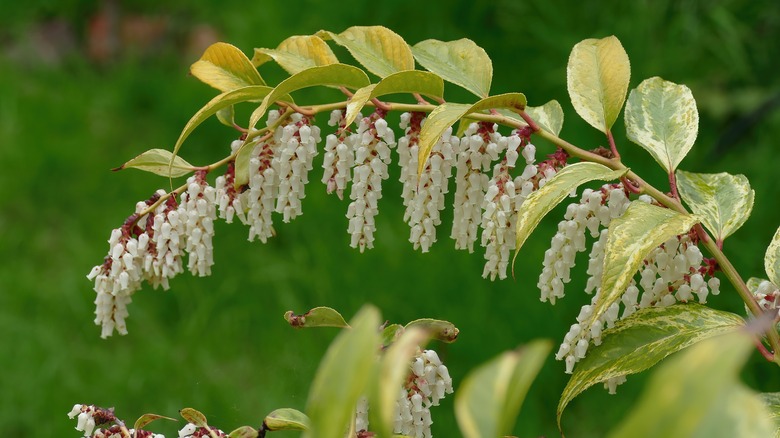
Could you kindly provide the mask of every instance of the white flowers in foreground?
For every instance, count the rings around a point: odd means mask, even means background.
[[[453,393],[452,381],[447,368],[441,361],[436,352],[432,350],[423,350],[412,360],[407,381],[400,390],[395,405],[393,417],[393,433],[418,438],[430,438],[432,421],[430,410],[430,406],[438,406],[440,400]],[[356,431],[368,431],[369,425],[368,416],[369,406],[366,397],[360,397],[356,409]]]
[[[117,419],[114,415],[113,410],[100,408],[92,405],[88,405],[76,404],[68,414],[69,419],[77,418],[77,423],[76,430],[84,433],[83,437],[100,438],[124,438],[129,435],[136,438],[166,438],[162,435],[153,433],[148,431],[129,429],[125,428]],[[105,428],[99,428],[98,426],[111,424],[109,423],[117,423]]]

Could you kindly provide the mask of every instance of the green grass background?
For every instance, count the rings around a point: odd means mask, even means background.
[[[171,292],[141,290],[130,307],[129,335],[102,340],[92,322],[94,293],[84,275],[105,256],[108,234],[132,212],[134,204],[168,182],[162,178],[132,170],[114,174],[108,170],[149,148],[170,148],[189,117],[216,93],[188,75],[188,65],[198,58],[166,46],[151,56],[126,55],[102,67],[74,54],[55,66],[37,62],[34,53],[0,51],[0,412],[0,431],[7,436],[79,436],[65,415],[76,402],[116,407],[117,415],[131,422],[146,411],[175,417],[181,407],[196,407],[226,431],[243,424],[259,425],[264,415],[277,407],[304,408],[309,381],[336,329],[292,331],[281,314],[327,304],[350,317],[366,302],[377,305],[389,321],[402,323],[425,316],[453,321],[462,331],[456,344],[435,346],[458,384],[469,370],[506,349],[543,336],[558,343],[589,296],[577,291],[585,285],[582,276],[575,277],[566,298],[553,307],[539,301],[535,285],[542,258],[561,212],[556,209],[525,246],[516,266],[517,278],[494,283],[481,279],[482,255],[453,251],[446,210],[438,244],[425,256],[412,250],[402,215],[397,167],[393,167],[377,219],[376,248],[362,255],[348,247],[346,202],[325,195],[315,166],[304,204],[304,215],[290,224],[277,223],[278,236],[265,245],[246,241],[247,229],[239,224],[217,224],[213,276],[200,280],[185,274],[173,281]],[[167,17],[181,31],[203,23],[215,26],[222,38],[251,54],[252,47],[274,47],[287,36],[371,24],[387,25],[412,43],[431,38],[449,40],[469,37],[487,50],[494,65],[493,93],[523,91],[533,106],[558,98],[567,116],[561,136],[586,148],[604,144],[602,136],[578,118],[568,102],[564,73],[570,47],[584,38],[617,35],[632,60],[632,89],[645,77],[656,76],[691,86],[701,113],[698,144],[680,167],[692,171],[745,173],[756,190],[756,211],[747,225],[727,242],[726,250],[745,277],[763,275],[763,251],[779,223],[777,174],[780,110],[765,111],[755,124],[746,124],[745,117],[779,92],[780,6],[774,1],[638,1],[634,2],[502,1],[359,2],[355,1],[246,2],[230,1],[197,4],[181,0],[164,4],[144,0],[123,6],[128,12]],[[614,397],[599,388],[589,390],[570,405],[563,421],[567,436],[602,437],[627,411],[646,381],[642,375],[630,378]],[[29,2],[3,5],[0,17],[0,49],[25,43],[34,24],[60,17],[82,30],[98,1]],[[567,379],[561,363],[549,358],[528,396],[514,431],[520,437],[557,436],[554,407]],[[225,153],[234,133],[213,121],[206,122],[186,144],[182,154],[193,163],[209,163]],[[663,186],[665,178],[645,152],[625,140],[621,116],[614,132],[625,162],[656,185]],[[762,391],[780,391],[780,373],[755,355],[744,372],[746,383]],[[435,436],[458,436],[450,397],[433,411]],[[735,292],[726,285],[721,295],[710,300],[715,307],[743,313]],[[318,103],[338,96],[327,91],[300,95]],[[283,79],[280,69],[270,66],[260,71],[271,82]],[[455,102],[472,98],[450,86],[445,97]],[[155,424],[155,429],[174,437],[176,425]]]

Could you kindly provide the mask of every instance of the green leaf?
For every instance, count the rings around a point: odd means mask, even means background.
[[[291,311],[287,311],[284,315],[285,320],[293,327],[298,328],[327,327],[350,328],[340,313],[333,309],[328,307],[318,307],[310,310],[302,315],[296,315]]]
[[[221,109],[243,102],[260,100],[267,96],[273,89],[266,86],[250,86],[223,93],[215,97],[194,114],[185,126],[182,131],[174,147],[173,156],[176,156],[182,145],[187,138],[195,129],[198,126]]]
[[[428,70],[440,76],[447,81],[462,87],[481,98],[486,98],[489,94],[493,72],[492,63],[486,52],[471,40],[467,39],[446,42],[430,39],[418,43],[411,50],[418,63]]]
[[[176,419],[156,414],[144,414],[135,421],[133,428],[137,431],[142,429],[149,424],[157,420],[162,419],[173,421],[177,421]]]
[[[411,70],[394,73],[384,78],[376,84],[369,85],[356,91],[348,104],[345,119],[345,126],[349,126],[355,119],[362,108],[370,99],[389,94],[404,93],[417,93],[429,96],[438,97],[442,97],[444,90],[443,80],[438,76],[433,73]]]
[[[528,106],[525,111],[536,123],[540,127],[558,136],[562,128],[564,117],[563,109],[557,100],[552,100],[539,107],[534,107]]]
[[[628,138],[649,152],[658,163],[669,173],[673,173],[692,147],[697,137],[699,118],[695,100],[689,88],[685,86],[666,81],[657,76],[644,81],[630,93],[625,112],[625,120]]]
[[[219,121],[224,125],[230,127],[235,127],[235,113],[234,108],[232,105],[221,109],[217,111],[216,116]]]
[[[588,123],[595,128],[605,133],[609,131],[619,115],[626,97],[630,76],[630,63],[627,55],[619,40],[614,35],[601,39],[586,39],[575,45],[569,57],[567,69],[567,86],[569,95],[576,112]]]
[[[427,116],[426,123],[422,126],[418,144],[419,148],[418,157],[418,175],[421,175],[433,147],[447,129],[464,116],[470,113],[479,112],[487,109],[508,108],[524,109],[526,105],[526,97],[521,93],[508,93],[485,98],[472,105],[455,103],[445,103],[438,106]]]
[[[775,431],[768,412],[760,397],[739,381],[739,372],[754,348],[752,336],[743,331],[737,331],[700,342],[663,363],[650,378],[640,399],[632,408],[629,414],[609,436],[614,438],[675,437],[722,437],[747,438],[772,436]]]
[[[695,216],[676,212],[670,209],[660,207],[634,200],[622,216],[615,219],[609,225],[607,242],[605,248],[601,290],[596,301],[593,305],[593,312],[584,325],[591,326],[595,320],[601,317],[607,309],[611,305],[623,294],[648,253],[672,237],[686,233],[699,219]]]
[[[459,331],[453,323],[446,321],[426,318],[416,320],[409,323],[404,328],[408,330],[414,328],[421,329],[427,332],[429,337],[446,343],[451,343],[456,341],[459,333]]]
[[[208,427],[207,419],[202,413],[192,408],[183,408],[179,412],[183,419],[189,423],[191,423],[198,427]]]
[[[371,422],[372,428],[382,432],[380,436],[390,436],[393,424],[393,413],[398,397],[399,391],[409,374],[411,360],[428,339],[428,333],[424,330],[415,327],[404,331],[400,338],[387,349],[379,364],[375,381],[375,387],[371,393],[369,414],[371,415]]]
[[[259,66],[268,61],[273,60],[279,64],[282,68],[292,75],[312,67],[329,65],[338,63],[338,60],[326,42],[316,35],[308,36],[292,36],[283,41],[276,49],[255,48],[255,52],[252,62],[255,66]]]
[[[456,394],[455,403],[455,413],[462,435],[467,438],[500,437],[510,434],[525,397],[530,386],[540,370],[552,347],[551,341],[546,340],[536,340],[517,350],[505,352],[487,363],[480,366],[466,376]]]
[[[223,92],[256,85],[266,85],[256,69],[243,52],[234,46],[223,42],[218,42],[208,47],[200,59],[193,64],[190,69],[191,74],[207,84]]]
[[[305,414],[297,410],[290,408],[282,408],[273,411],[265,417],[264,422],[269,431],[290,430],[295,430],[304,431],[309,429],[310,425],[310,420]]]
[[[717,310],[698,304],[681,304],[665,307],[653,307],[640,309],[627,318],[617,322],[613,328],[604,331],[602,344],[590,348],[586,357],[578,363],[560,398],[557,411],[557,421],[560,428],[563,411],[572,400],[588,388],[612,378],[638,373],[651,367],[669,355],[703,340],[735,329],[745,324],[740,316],[727,312]]]
[[[780,285],[780,229],[779,227],[769,245],[766,252],[764,261],[765,269],[770,281],[776,285]]]
[[[390,324],[384,328],[381,334],[382,342],[382,347],[387,347],[391,345],[396,341],[398,337],[402,335],[404,331],[404,327],[399,324]]]
[[[229,433],[228,438],[257,438],[259,435],[258,430],[250,426],[242,426]]]
[[[265,97],[261,105],[250,116],[250,128],[254,127],[265,114],[270,105],[289,93],[301,89],[314,86],[327,85],[343,86],[349,88],[356,89],[361,88],[369,84],[369,79],[363,71],[355,67],[344,64],[333,64],[324,66],[312,67],[295,74],[284,80]]]
[[[561,202],[575,189],[584,183],[596,180],[610,181],[622,177],[629,170],[613,170],[601,164],[590,162],[579,162],[563,168],[540,188],[529,195],[524,202],[518,214],[516,229],[516,248],[513,262],[525,242],[545,215]]]
[[[376,354],[381,341],[377,329],[380,323],[380,315],[376,308],[366,305],[351,321],[351,330],[342,331],[328,349],[319,367],[312,383],[307,404],[307,412],[311,420],[310,436],[321,438],[342,438],[355,409],[358,398],[364,393],[377,361]]]
[[[196,168],[180,157],[174,157],[170,151],[162,149],[151,149],[124,163],[123,165],[111,170],[116,171],[132,168],[149,172],[162,176],[174,178],[183,176],[193,171]]]
[[[677,171],[676,175],[679,191],[682,198],[695,213],[700,216],[703,225],[715,236],[718,241],[722,241],[742,226],[750,215],[753,205],[755,192],[751,189],[747,178],[743,175],[731,175],[727,173],[707,174],[702,174]]]
[[[370,72],[380,77],[385,77],[397,72],[414,69],[414,60],[411,50],[406,42],[396,33],[382,26],[353,26],[338,34],[326,31],[321,31],[317,34],[326,39],[331,39],[348,50],[353,57]]]
[[[759,394],[770,416],[770,419],[774,422],[775,426],[775,432],[773,436],[776,438],[780,438],[780,393],[763,393]]]

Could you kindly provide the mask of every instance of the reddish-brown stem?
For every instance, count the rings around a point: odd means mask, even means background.
[[[387,104],[383,102],[376,98],[372,98],[371,101],[376,107],[377,108],[386,111],[390,111],[391,107]]]
[[[623,184],[624,187],[630,192],[636,194],[640,194],[642,190],[638,187],[631,181],[626,177],[621,177],[620,179]]]
[[[668,174],[671,193],[672,197],[676,199],[680,199],[679,196],[677,186],[676,177],[673,171]]]
[[[429,102],[422,97],[419,93],[413,93],[413,95],[415,98],[418,104],[425,105],[430,105],[430,102]]]
[[[774,354],[768,350],[764,344],[762,343],[761,339],[756,338],[755,341],[756,346],[759,351],[765,359],[771,362],[775,361],[774,360]]]
[[[611,151],[613,155],[613,158],[619,161],[620,159],[620,154],[618,153],[614,138],[610,130],[606,130],[606,134]]]
[[[314,116],[316,113],[309,108],[304,108],[297,105],[291,102],[280,101],[276,103],[281,107],[286,107],[290,108],[296,112],[309,117]]]
[[[518,113],[528,125],[531,129],[533,134],[534,133],[541,131],[539,127],[536,123],[524,110],[520,110]]]
[[[343,86],[339,87],[339,90],[348,97],[350,98],[353,97],[353,93]]]

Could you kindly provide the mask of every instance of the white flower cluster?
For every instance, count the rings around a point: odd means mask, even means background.
[[[367,248],[373,248],[375,225],[375,217],[378,213],[378,201],[382,196],[382,180],[389,178],[388,169],[390,161],[390,148],[395,145],[394,131],[388,128],[387,123],[379,112],[375,112],[371,116],[362,118],[358,127],[355,145],[355,166],[353,170],[353,179],[350,196],[351,202],[348,207],[347,216],[349,220],[348,232],[351,236],[350,246],[363,252]]]
[[[199,172],[187,179],[187,189],[180,195],[179,218],[184,224],[184,234],[186,238],[185,249],[188,253],[188,269],[193,275],[202,276],[210,275],[213,262],[213,248],[212,241],[214,234],[214,221],[216,217],[216,190],[205,181],[205,172]]]
[[[459,149],[460,139],[452,134],[452,127],[448,128],[439,140],[433,146],[428,160],[419,178],[417,172],[418,168],[419,136],[424,119],[424,113],[402,113],[400,127],[405,130],[405,135],[398,139],[399,165],[401,169],[400,180],[403,184],[402,198],[405,208],[404,219],[411,227],[409,241],[413,244],[415,250],[419,248],[424,253],[428,252],[433,243],[436,242],[436,226],[441,224],[440,211],[446,207],[444,195],[448,193],[448,181],[451,176],[455,158],[455,150]]]
[[[309,119],[295,112],[291,117],[291,122],[274,131],[274,138],[278,146],[271,163],[278,179],[278,190],[275,211],[282,214],[285,223],[302,214],[301,199],[305,198],[305,186],[308,182],[308,172],[313,168],[313,158],[318,154],[316,144],[321,141],[319,128],[310,124]]]
[[[143,430],[126,429],[118,422],[111,409],[104,409],[91,405],[76,404],[68,414],[69,419],[77,418],[77,422],[76,430],[84,433],[83,437],[100,438],[122,438],[126,437],[128,432],[132,436],[138,438],[165,438],[162,435]],[[98,425],[109,423],[117,423],[105,429],[97,428]]]
[[[68,414],[68,418],[72,419],[76,417],[78,422],[75,428],[78,431],[84,432],[84,437],[91,437],[96,425],[95,415],[98,411],[94,406],[86,405],[76,404]]]
[[[235,188],[235,162],[232,161],[228,164],[226,173],[216,178],[215,182],[216,196],[216,201],[219,217],[227,223],[232,223],[234,216],[237,216],[242,223],[247,224],[246,212],[242,202],[242,198],[237,192]],[[242,144],[242,140],[236,140],[231,143],[231,152],[235,154]]]
[[[393,417],[393,433],[418,438],[430,438],[432,421],[430,407],[439,405],[439,401],[445,398],[446,394],[453,394],[452,380],[447,368],[441,361],[436,352],[432,350],[423,350],[411,362],[411,372],[404,387],[399,390],[399,395],[396,401]],[[358,401],[356,409],[356,431],[368,431],[369,422],[368,417],[369,405],[366,397],[361,397]]]
[[[208,429],[204,427],[199,427],[191,423],[187,423],[178,433],[178,438],[206,438],[214,436],[214,434],[219,437],[227,437],[228,435],[224,432],[216,428],[209,426]]]
[[[272,138],[267,141],[260,142],[254,146],[250,156],[249,167],[249,180],[248,185],[249,189],[242,194],[243,203],[248,208],[247,215],[247,220],[249,227],[249,242],[259,238],[262,243],[266,243],[268,238],[274,235],[272,216],[275,206],[278,188],[276,171],[272,165],[276,141]],[[273,123],[272,115],[269,115],[268,124]]]
[[[328,123],[331,126],[338,126],[342,137],[338,137],[333,134],[329,134],[326,138],[325,152],[323,162],[323,173],[322,182],[326,185],[328,194],[336,192],[339,199],[343,199],[343,193],[346,188],[348,182],[352,180],[350,170],[354,164],[354,144],[357,139],[357,135],[345,135],[345,130],[343,112],[339,110],[334,110]]]
[[[780,291],[775,284],[767,280],[760,280],[752,277],[748,282],[748,286],[756,299],[759,306],[766,311],[773,311],[777,316],[780,305]]]
[[[157,207],[154,215],[148,215],[145,235],[151,236],[144,260],[144,267],[145,279],[155,287],[159,285],[165,290],[169,290],[169,280],[184,271],[181,250],[186,244],[186,233],[185,224],[180,218],[180,213],[174,197],[170,197],[166,202]],[[161,196],[166,194],[163,190],[158,190],[157,195]],[[144,234],[140,234],[139,241],[144,239]]]

